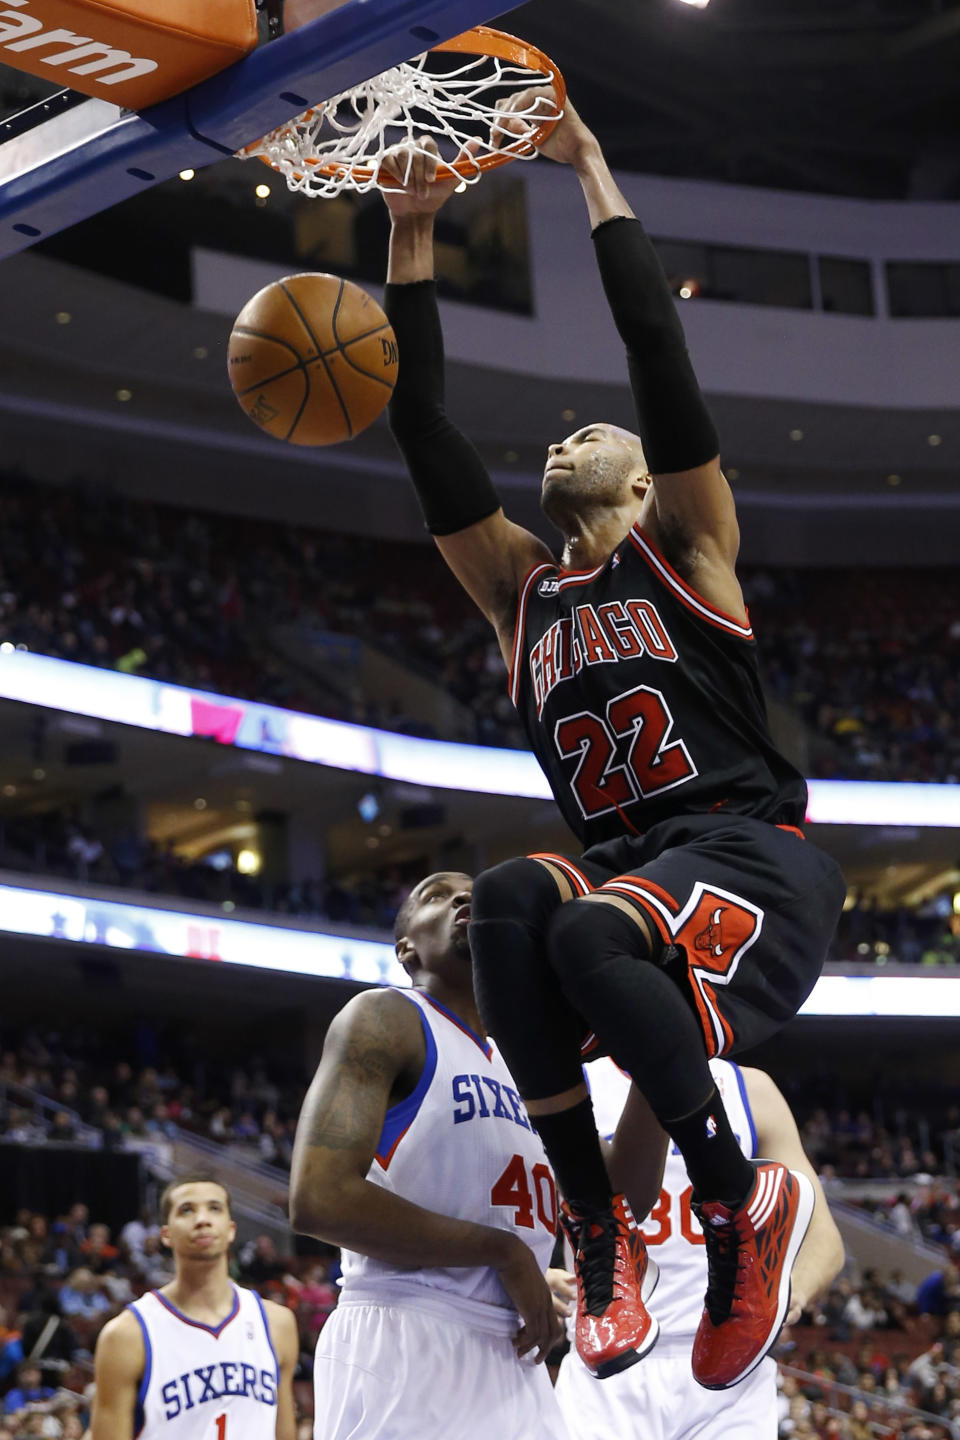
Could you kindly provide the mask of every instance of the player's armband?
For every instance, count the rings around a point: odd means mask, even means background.
[[[615,323],[627,348],[630,377],[645,456],[652,474],[668,474],[693,469],[713,459],[719,453],[719,439],[696,378],[671,292],[657,254],[638,219],[620,217],[600,223],[593,234],[601,277]]]
[[[390,428],[406,462],[429,531],[437,536],[451,535],[490,516],[500,508],[500,500],[480,456],[472,444],[450,421],[444,409],[444,349],[434,281],[386,285],[384,308],[393,327],[399,350],[399,375],[389,407]]]

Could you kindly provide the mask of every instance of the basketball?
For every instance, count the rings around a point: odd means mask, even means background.
[[[395,335],[380,305],[358,285],[331,274],[309,273],[290,276],[265,287],[252,297],[237,317],[228,346],[228,373],[233,390],[246,414],[271,436],[302,446],[326,446],[350,439],[369,426],[384,409],[391,396],[397,376],[398,356]]]

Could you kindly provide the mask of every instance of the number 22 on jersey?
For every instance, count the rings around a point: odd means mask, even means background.
[[[559,721],[555,727],[554,740],[560,757],[577,761],[570,783],[584,817],[588,819],[678,786],[699,773],[682,738],[670,739],[674,721],[661,691],[644,685],[609,702],[605,719],[586,711]],[[620,740],[627,746],[625,760],[617,748]]]

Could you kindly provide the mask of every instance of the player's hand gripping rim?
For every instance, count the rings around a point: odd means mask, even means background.
[[[377,179],[389,211],[397,218],[410,215],[429,215],[439,210],[453,192],[463,184],[462,178],[440,155],[435,139],[429,135],[394,146],[387,151],[381,163]],[[478,140],[470,140],[461,150],[454,163],[464,160],[473,162],[481,146]]]
[[[586,151],[597,145],[595,139],[568,98],[561,113],[553,85],[540,83],[498,100],[495,107],[500,113],[492,128],[491,144],[496,150],[505,145],[516,146],[519,142],[530,138],[545,119],[552,119],[560,113],[559,123],[539,146],[539,153],[559,163],[576,164]]]
[[[536,1363],[542,1363],[563,1337],[563,1327],[555,1306],[554,1297],[532,1251],[520,1240],[508,1234],[504,1236],[509,1246],[508,1257],[495,1267],[501,1281],[520,1317],[521,1325],[513,1343],[519,1357],[535,1352]]]

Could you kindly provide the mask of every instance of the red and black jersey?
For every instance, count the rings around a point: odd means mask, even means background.
[[[804,779],[776,748],[769,732],[752,628],[706,602],[684,582],[637,525],[602,566],[586,572],[568,572],[550,564],[537,565],[525,578],[519,601],[509,690],[563,815],[586,847],[624,834],[641,833],[675,816],[721,812],[795,826],[804,820],[807,795]]]

